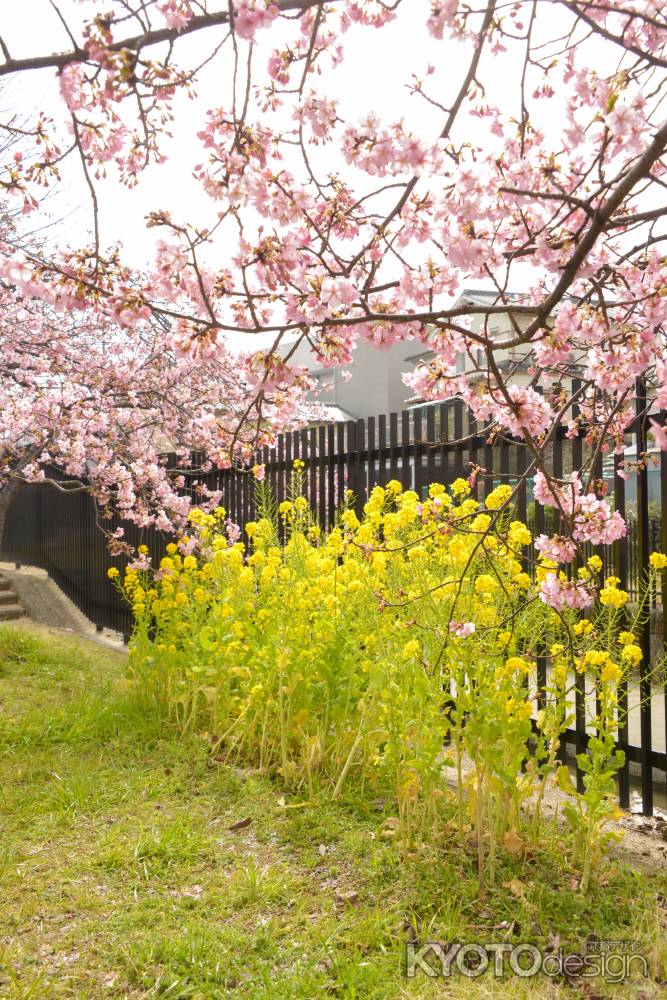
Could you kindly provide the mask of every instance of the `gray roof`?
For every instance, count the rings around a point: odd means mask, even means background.
[[[510,302],[520,303],[526,298],[525,293],[505,292],[501,295],[495,290],[488,291],[480,289],[464,288],[458,300],[457,304],[463,301],[473,305],[488,306],[492,304],[501,304],[501,298]]]

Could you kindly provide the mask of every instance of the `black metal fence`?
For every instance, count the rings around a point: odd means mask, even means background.
[[[431,482],[451,483],[457,476],[474,477],[474,493],[480,500],[500,483],[516,484],[517,516],[527,521],[536,533],[558,531],[557,515],[533,501],[531,456],[523,443],[481,427],[459,399],[378,417],[308,428],[279,436],[275,448],[258,451],[251,464],[264,464],[265,477],[278,501],[285,498],[296,457],[303,461],[303,490],[322,525],[331,524],[347,490],[352,491],[359,512],[372,488],[397,478],[404,488],[423,493]],[[667,463],[647,452],[644,421],[637,419],[629,436],[631,455],[610,457],[594,452],[580,437],[568,438],[565,427],[559,427],[548,449],[547,465],[557,478],[591,465],[595,478],[607,485],[609,498],[629,523],[627,537],[600,552],[607,576],[613,573],[635,601],[643,597],[655,613],[647,615],[638,638],[644,654],[634,693],[624,686],[619,693],[620,709],[630,709],[625,724],[619,727],[618,745],[626,752],[626,764],[619,776],[619,799],[627,807],[634,773],[638,771],[643,812],[652,815],[655,788],[665,792],[667,707],[664,682],[657,683],[652,670],[652,625],[653,629],[653,661],[663,653],[662,607],[667,603],[667,584],[649,592],[649,554],[656,549],[667,551],[667,518],[660,515],[667,505]],[[127,634],[131,626],[130,614],[106,574],[111,564],[123,569],[124,560],[109,556],[93,502],[85,493],[67,494],[45,485],[24,486],[9,508],[0,555],[5,560],[42,567],[98,628],[108,627]],[[248,471],[218,470],[198,477],[210,490],[219,490],[228,517],[241,525],[255,517],[254,479]],[[584,676],[578,676],[575,702],[576,726],[565,738],[579,753],[587,744],[586,708],[592,695],[584,689]],[[155,531],[116,521],[104,527],[123,527],[128,542],[147,545],[157,562],[170,538]],[[639,461],[639,472],[626,482],[618,473],[622,459]],[[545,681],[548,664],[546,655],[538,660],[538,683]]]

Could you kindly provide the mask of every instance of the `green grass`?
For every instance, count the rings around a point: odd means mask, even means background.
[[[511,859],[501,865],[496,888],[478,900],[473,858],[448,841],[406,859],[380,832],[392,806],[359,805],[352,796],[334,805],[322,797],[305,804],[264,775],[215,763],[204,738],[181,741],[133,697],[123,680],[124,658],[92,644],[27,626],[0,627],[0,998],[248,998],[252,1000],[430,997],[664,997],[667,968],[665,941],[667,881],[663,872],[641,872],[609,862],[587,898],[577,894],[558,838],[524,869]],[[651,964],[651,976],[617,985],[573,979],[465,978],[458,974],[446,981],[404,976],[406,941],[530,941],[543,945],[558,934],[562,945],[581,951],[591,933],[605,940],[639,940]],[[248,817],[251,825],[235,833],[228,827]]]

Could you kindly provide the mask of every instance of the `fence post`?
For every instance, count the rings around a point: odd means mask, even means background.
[[[383,414],[378,417],[378,482],[382,487],[386,486],[387,480],[386,466],[387,430],[387,416]]]
[[[586,682],[584,674],[576,672],[575,677],[575,746],[577,756],[586,752]],[[583,453],[582,440],[578,433],[572,440],[572,470],[581,470],[583,462]],[[576,773],[577,790],[582,794],[584,790],[583,773],[577,762]],[[581,384],[578,379],[573,379],[571,390],[573,395],[579,391]],[[572,408],[572,417],[575,421],[580,412],[579,407],[575,404]],[[572,574],[575,575],[578,565],[578,560],[575,556],[572,566]]]
[[[347,466],[347,482],[346,489],[352,492],[355,498],[355,506],[358,489],[357,484],[357,472],[358,470],[356,448],[356,421],[351,420],[346,422]]]
[[[660,451],[660,484],[661,506],[660,536],[661,540],[661,551],[667,554],[667,463],[664,452]],[[661,577],[661,623],[663,654],[667,660],[667,631],[665,627],[665,612],[667,608],[667,572],[662,572]],[[665,731],[667,735],[667,670],[664,670],[663,682],[664,702],[664,722]],[[667,420],[667,411],[662,411],[660,415],[660,423],[664,424]],[[667,784],[667,767],[664,778]]]
[[[627,810],[630,806],[629,733],[627,713],[628,709],[628,697],[627,680],[623,679],[619,685],[618,694],[618,715],[619,719],[618,734],[618,741],[625,755],[625,762],[618,775],[618,788],[620,805]],[[615,574],[619,579],[621,589],[628,591],[628,539],[627,535],[614,543],[614,568]],[[623,460],[622,456],[616,455],[614,459],[614,486],[615,508],[625,520],[626,513],[625,494],[625,481],[619,473],[621,464]]]
[[[376,421],[374,417],[369,417],[366,423],[366,452],[367,456],[366,465],[366,482],[367,496],[369,497],[377,482],[376,467]]]
[[[412,449],[413,454],[411,456],[410,439],[410,412],[404,409],[401,413],[401,482],[404,490],[410,490],[412,486],[411,458],[414,458],[414,449]]]
[[[417,408],[413,410],[413,439],[412,457],[414,468],[413,488],[421,500],[422,478],[423,442],[423,436],[422,413],[421,409]]]
[[[640,611],[640,644],[643,655],[640,665],[640,713],[642,813],[649,816],[653,814],[652,759],[652,739],[650,663],[649,529],[648,506],[648,477],[645,426],[647,400],[645,380],[638,378],[636,384],[636,453],[639,466],[637,481],[638,590]]]
[[[398,480],[398,412],[391,412],[389,416],[390,432],[390,455],[389,453],[390,467],[389,476],[390,480]]]
[[[362,520],[366,497],[368,480],[367,475],[370,468],[370,445],[366,448],[366,422],[363,418],[356,421],[355,436],[356,460],[355,459],[356,471],[355,510],[358,518]],[[364,461],[364,454],[368,454],[368,462]]]
[[[450,437],[450,403],[441,403],[439,408],[440,426],[440,481],[444,486],[449,486],[451,481],[449,471],[450,466],[449,457],[451,447],[449,443]]]

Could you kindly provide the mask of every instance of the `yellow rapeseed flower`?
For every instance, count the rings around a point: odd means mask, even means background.
[[[471,491],[470,486],[466,480],[462,478],[457,478],[451,485],[451,491],[455,497],[460,498],[468,495]]]
[[[523,547],[529,545],[533,539],[530,531],[526,525],[520,521],[514,521],[510,523],[508,535],[509,544],[513,548]]]
[[[624,607],[629,598],[628,592],[619,589],[615,586],[608,585],[600,591],[599,597],[600,603],[607,607],[611,607],[618,609]]]
[[[522,673],[526,675],[530,673],[533,665],[522,657],[516,656],[511,656],[505,662],[505,672],[509,675],[518,672]]]
[[[475,592],[478,594],[493,594],[498,588],[498,583],[496,579],[487,574],[482,574],[475,580]]]
[[[409,660],[416,657],[421,651],[421,646],[419,641],[414,639],[408,641],[403,648],[402,653],[402,658],[405,660]]]
[[[471,530],[475,532],[483,533],[487,531],[491,523],[491,519],[489,515],[485,514],[478,514],[471,523]],[[489,539],[490,542],[493,539]]]
[[[345,527],[351,530],[358,528],[360,523],[354,510],[346,510],[343,514],[341,520],[344,526]]]
[[[512,495],[512,488],[506,484],[502,484],[497,487],[486,497],[484,502],[486,507],[492,510],[496,510],[500,508],[509,500]]]
[[[617,664],[609,660],[604,666],[601,673],[601,681],[607,683],[611,682],[614,683],[618,683],[622,676],[622,670]]]
[[[636,667],[641,662],[643,655],[641,648],[637,645],[633,643],[629,643],[623,646],[621,655],[623,660]]]
[[[558,687],[562,687],[565,685],[567,678],[567,665],[561,661],[554,665],[553,672],[553,678],[555,683]]]

